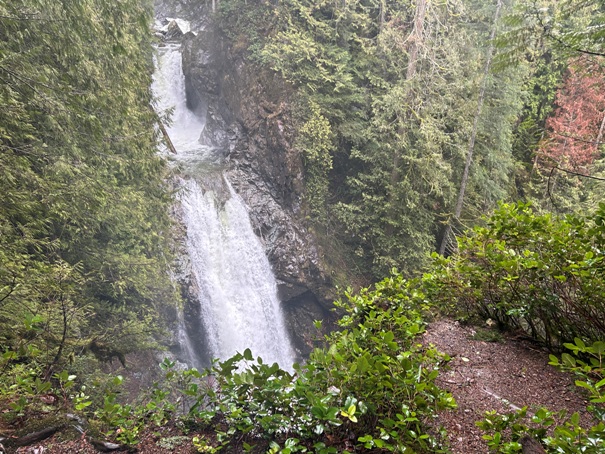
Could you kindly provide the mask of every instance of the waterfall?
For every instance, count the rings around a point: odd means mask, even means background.
[[[227,182],[229,197],[222,205],[214,191],[208,191],[204,194],[196,181],[190,179],[186,184],[187,191],[182,198],[184,217],[187,227],[187,245],[196,278],[199,284],[203,303],[201,307],[203,322],[210,342],[210,351],[220,358],[225,358],[249,348],[267,362],[278,362],[283,366],[292,364],[292,356],[277,294],[276,282],[262,246],[253,231],[244,204]]]
[[[199,137],[205,126],[205,119],[197,116],[187,108],[180,44],[168,44],[158,49],[152,88],[157,98],[156,107],[159,113],[171,110],[172,124],[166,129],[178,153],[175,159],[184,171],[180,199],[186,231],[186,244],[192,271],[192,277],[197,286],[200,320],[186,322],[181,316],[178,335],[184,358],[190,365],[199,365],[208,360],[202,352],[209,352],[212,358],[225,359],[250,347],[253,355],[262,357],[264,362],[277,362],[284,368],[291,369],[294,358],[277,293],[276,281],[260,240],[254,233],[244,202],[234,190],[221,169],[222,153],[199,144]],[[192,326],[198,326],[203,332],[208,345],[194,345],[192,339],[201,337],[189,332]]]

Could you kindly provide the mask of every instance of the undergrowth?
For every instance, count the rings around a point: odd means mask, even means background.
[[[3,380],[2,398],[9,401],[12,417],[17,418],[43,393],[60,393],[60,404],[53,411],[70,408],[85,416],[99,432],[126,445],[135,446],[146,428],[165,425],[169,420],[177,419],[182,428],[199,433],[190,440],[199,452],[297,452],[340,453],[366,451],[377,452],[432,453],[446,452],[443,439],[433,420],[437,410],[456,407],[452,396],[434,384],[440,369],[449,360],[447,356],[419,343],[417,337],[425,328],[421,311],[427,307],[424,294],[398,274],[356,294],[347,293],[346,300],[336,303],[344,315],[339,324],[341,328],[326,337],[326,347],[314,349],[305,365],[295,365],[292,374],[275,364],[266,364],[247,350],[204,371],[177,369],[175,363],[167,359],[160,364],[165,374],[164,380],[155,384],[146,395],[131,403],[122,402],[119,390],[123,380],[119,375],[104,385],[102,404],[93,402],[85,386],[80,385],[76,377],[63,370],[47,383],[40,380],[34,371],[27,371],[10,384]],[[16,372],[20,367],[10,364],[10,355],[5,355],[5,366]]]
[[[536,214],[529,204],[512,204],[502,204],[486,222],[485,227],[478,227],[458,239],[458,254],[447,259],[435,255],[433,266],[424,279],[424,286],[430,289],[431,300],[450,312],[463,317],[480,316],[485,319],[492,319],[502,328],[523,332],[554,350],[560,350],[564,342],[571,342],[577,337],[592,342],[605,339],[605,204],[601,204],[598,210],[588,217],[568,216],[559,219],[550,214]]]
[[[524,409],[510,414],[489,413],[478,424],[492,453],[523,453],[523,443],[538,443],[550,453],[605,453],[605,343],[599,322],[605,299],[603,251],[605,243],[605,204],[592,217],[556,219],[532,213],[528,205],[501,206],[487,224],[459,241],[460,255],[449,259],[435,258],[434,266],[420,278],[408,281],[396,272],[371,288],[348,294],[335,305],[342,315],[338,329],[325,337],[325,347],[315,349],[304,365],[295,365],[291,373],[274,364],[266,364],[248,349],[203,371],[178,369],[168,358],[160,364],[165,377],[134,402],[124,402],[120,390],[123,379],[115,376],[96,388],[64,369],[49,380],[43,379],[44,368],[35,361],[39,353],[34,347],[5,351],[0,360],[0,401],[7,410],[1,415],[6,422],[24,420],[35,412],[48,414],[72,411],[87,418],[95,431],[129,446],[136,446],[143,432],[169,424],[180,428],[189,443],[200,452],[315,453],[391,452],[402,453],[447,453],[447,440],[433,418],[439,410],[456,408],[454,398],[434,383],[449,358],[417,340],[425,328],[425,314],[437,307],[466,317],[489,316],[503,327],[522,329],[550,346],[568,349],[559,356],[551,355],[549,363],[577,376],[576,385],[587,393],[589,422],[577,415],[556,414],[545,408]],[[477,334],[483,338],[499,338],[490,331]]]
[[[491,451],[497,453],[510,453],[523,452],[523,437],[529,437],[537,441],[553,453],[576,453],[599,454],[605,452],[605,370],[604,366],[605,342],[599,341],[587,346],[581,339],[577,338],[574,343],[566,343],[565,347],[572,353],[563,353],[560,359],[554,355],[550,356],[550,364],[577,376],[576,385],[586,391],[589,402],[587,410],[591,418],[591,424],[582,423],[579,412],[570,415],[565,411],[553,412],[543,407],[529,409],[525,407],[515,412],[500,415],[494,411],[488,412],[483,420],[476,423],[485,433],[484,437]]]

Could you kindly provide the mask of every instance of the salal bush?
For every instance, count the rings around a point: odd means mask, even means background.
[[[456,406],[452,396],[435,385],[439,369],[449,358],[432,348],[421,345],[417,336],[425,330],[421,314],[424,295],[414,291],[409,283],[396,274],[375,286],[373,290],[365,289],[357,294],[347,294],[347,300],[338,304],[345,314],[340,323],[341,329],[327,337],[326,348],[315,349],[305,365],[296,365],[293,374],[272,365],[264,364],[260,358],[255,361],[249,350],[215,366],[212,371],[218,390],[200,397],[189,417],[212,425],[218,435],[214,447],[238,447],[245,450],[261,445],[273,452],[304,452],[337,453],[369,450],[373,452],[443,452],[439,439],[429,433],[429,424],[437,410]],[[213,443],[201,442],[200,446]]]
[[[131,402],[126,402],[121,392],[122,377],[110,377],[103,383],[92,383],[90,388],[65,370],[48,380],[39,380],[40,371],[27,364],[21,368],[6,369],[18,355],[10,350],[0,357],[0,367],[15,373],[14,379],[0,380],[0,399],[9,409],[6,418],[20,418],[42,411],[60,415],[69,410],[86,418],[94,432],[129,446],[138,444],[143,432],[172,422],[185,431],[194,431],[198,434],[190,441],[199,452],[263,452],[288,454],[294,452],[338,453],[359,452],[438,453],[447,451],[442,447],[443,435],[433,418],[438,410],[456,407],[454,398],[435,384],[440,368],[450,359],[431,346],[422,345],[418,337],[425,329],[422,312],[428,305],[416,282],[409,282],[395,272],[391,277],[356,294],[348,292],[344,300],[337,303],[343,315],[339,329],[325,338],[325,347],[315,349],[304,365],[295,364],[292,371],[283,370],[276,364],[266,364],[248,349],[203,371],[178,369],[176,362],[165,359],[160,365],[166,376]],[[44,394],[62,396],[55,404],[42,408],[32,406]]]
[[[432,274],[426,274],[424,280],[435,300],[467,316],[477,315],[494,320],[503,328],[522,330],[536,339],[553,348],[560,348],[563,343],[572,341],[576,337],[591,341],[603,339],[605,335],[605,203],[593,214],[585,217],[573,216],[559,218],[549,214],[535,214],[529,204],[502,204],[487,221],[485,226],[476,228],[469,234],[458,239],[459,253],[449,259],[435,257],[436,264]]]

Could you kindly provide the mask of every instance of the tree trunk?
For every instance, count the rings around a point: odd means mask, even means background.
[[[380,9],[379,26],[379,30],[382,31],[384,26],[385,19],[386,13],[386,0],[381,0],[380,3]]]
[[[605,116],[604,114],[597,137],[595,142],[596,150],[597,152],[600,145],[602,140],[605,127]]]
[[[67,312],[66,302],[65,301],[63,295],[59,298],[61,299],[62,319],[63,324],[62,335],[60,343],[57,351],[51,363],[47,367],[44,376],[44,380],[47,381],[51,378],[55,366],[61,358],[65,345],[67,338],[68,327]]]
[[[474,120],[468,149],[467,156],[453,218],[458,220],[461,215],[465,192],[467,186],[470,168],[472,161],[478,126],[486,91],[488,78],[494,51],[494,46],[493,42],[495,37],[497,26],[502,5],[502,0],[498,0],[492,28],[490,36],[490,46],[488,51],[487,58],[484,68],[482,85],[480,90],[477,109]],[[448,239],[452,231],[451,222],[449,222],[444,233],[439,250],[440,255],[444,254]]]
[[[414,28],[411,36],[410,37],[410,43],[408,65],[406,72],[406,81],[413,79],[416,73],[419,50],[423,43],[424,37],[424,25],[426,14],[427,0],[418,0],[414,20]]]
[[[158,125],[163,136],[165,143],[170,151],[174,154],[177,154],[177,151],[172,142],[165,127],[161,121],[158,116]]]

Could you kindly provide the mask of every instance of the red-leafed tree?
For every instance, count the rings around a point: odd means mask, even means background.
[[[548,137],[541,147],[542,156],[546,158],[546,166],[556,165],[573,170],[579,170],[591,164],[597,155],[599,145],[602,140],[605,123],[605,75],[601,66],[583,59],[576,59],[571,64],[564,84],[557,94],[556,100],[557,108],[552,117],[548,119],[546,125]]]

